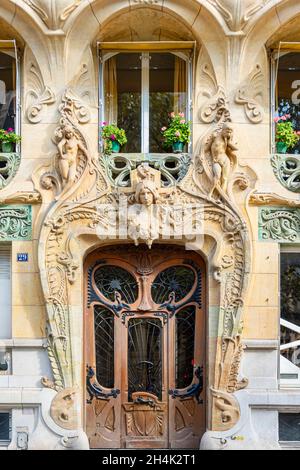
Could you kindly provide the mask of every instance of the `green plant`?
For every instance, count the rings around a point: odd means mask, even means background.
[[[0,130],[0,142],[9,143],[11,143],[15,144],[20,142],[21,141],[21,137],[13,131],[15,130],[11,128],[7,129],[9,130],[1,129]]]
[[[118,142],[121,146],[125,145],[127,143],[127,139],[126,134],[124,129],[120,129],[116,124],[108,124],[104,121],[102,125],[101,132],[102,138],[104,142],[104,152],[108,155],[112,153],[112,144],[114,141]]]
[[[300,138],[300,133],[295,130],[291,121],[289,121],[290,115],[285,115],[275,118],[276,128],[276,142],[280,142],[284,144],[289,148],[293,148],[299,142]]]
[[[163,134],[164,142],[164,146],[168,148],[172,146],[175,142],[181,142],[185,144],[189,143],[191,134],[191,121],[186,121],[184,113],[177,113],[172,112],[170,115],[170,120],[169,127],[163,127],[161,130]]]

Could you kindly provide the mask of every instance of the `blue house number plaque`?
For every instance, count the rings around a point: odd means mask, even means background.
[[[17,261],[20,262],[28,262],[28,253],[18,253],[17,256]]]

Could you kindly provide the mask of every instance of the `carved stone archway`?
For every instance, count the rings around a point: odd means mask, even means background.
[[[81,412],[74,397],[83,390],[82,376],[83,298],[82,289],[83,261],[88,253],[101,246],[117,243],[145,243],[150,249],[153,242],[164,243],[166,216],[174,235],[182,234],[180,242],[174,236],[171,243],[184,244],[190,249],[197,251],[207,259],[209,291],[215,293],[214,305],[218,316],[218,329],[215,333],[215,356],[210,358],[211,370],[209,382],[211,418],[209,426],[212,430],[223,431],[231,429],[239,419],[240,411],[234,392],[247,386],[247,380],[240,377],[239,368],[243,349],[241,343],[243,303],[246,294],[251,258],[251,246],[247,225],[247,198],[256,181],[251,170],[239,166],[235,153],[236,149],[232,142],[232,126],[221,121],[229,117],[223,113],[218,124],[213,124],[203,138],[186,177],[178,186],[163,189],[160,184],[160,172],[142,165],[131,173],[131,188],[112,188],[106,176],[101,155],[91,155],[87,141],[76,116],[76,103],[67,90],[60,108],[61,118],[60,125],[55,133],[58,151],[49,167],[38,169],[34,177],[35,184],[44,201],[39,217],[41,224],[39,243],[39,267],[47,311],[47,321],[48,353],[53,373],[53,381],[44,378],[43,383],[66,397],[72,397],[73,404],[67,412],[63,405],[62,417],[59,413],[59,402],[54,405],[56,423],[63,429],[82,429]],[[62,158],[76,162],[76,172],[67,174],[62,180],[60,162]],[[224,167],[219,163],[219,155],[215,149],[223,147],[222,157],[229,158],[231,174],[226,176]],[[121,242],[119,229],[125,202],[128,208],[126,219],[127,231]],[[150,225],[145,224],[145,214],[150,221]],[[222,179],[216,170],[218,164]]]

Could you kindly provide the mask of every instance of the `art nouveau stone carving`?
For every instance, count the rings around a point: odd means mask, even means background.
[[[236,103],[240,104],[244,106],[245,113],[250,122],[254,124],[258,124],[262,121],[264,116],[263,99],[263,88],[264,78],[261,67],[258,63],[255,68],[249,75],[245,83],[241,85],[237,92],[235,99]]]
[[[206,63],[202,66],[201,70],[202,80],[204,88],[204,91],[202,91],[202,95],[205,99],[204,103],[200,105],[199,117],[202,122],[206,124],[210,124],[214,122],[222,122],[226,121],[230,122],[231,120],[228,100],[225,91],[222,86],[218,85],[217,81],[210,65]]]
[[[17,173],[21,162],[21,157],[19,153],[10,153],[8,154],[0,153],[0,190],[4,188],[9,185],[9,184],[13,179]]]
[[[57,394],[53,400],[51,405],[50,412],[52,418],[55,423],[59,426],[65,429],[69,430],[78,429],[79,426],[77,409],[78,391],[76,388],[68,388],[70,389],[65,389]]]
[[[42,121],[44,111],[46,106],[52,104],[56,101],[56,97],[54,93],[49,86],[45,85],[39,68],[37,64],[32,60],[29,65],[28,70],[26,101],[26,115],[29,122],[33,124],[36,124]]]
[[[67,19],[71,14],[80,4],[82,0],[48,0],[50,1],[42,0],[24,0],[27,5],[29,5],[32,9],[39,17],[50,30],[56,30],[62,27]]]
[[[0,241],[26,240],[30,240],[32,236],[32,213],[31,206],[4,206],[6,205],[0,207]]]
[[[54,378],[53,386],[57,391],[73,387],[80,383],[81,373],[75,360],[81,350],[78,340],[81,336],[79,323],[74,321],[74,296],[81,288],[82,277],[80,266],[84,253],[77,249],[79,241],[86,236],[92,245],[101,244],[102,236],[108,230],[110,242],[118,239],[120,233],[116,229],[120,221],[119,215],[113,222],[105,208],[118,210],[124,202],[129,203],[129,212],[136,205],[141,209],[141,213],[134,212],[126,239],[131,239],[133,243],[146,243],[150,248],[154,240],[159,241],[164,235],[163,221],[167,220],[177,233],[181,232],[183,239],[191,236],[191,226],[205,239],[206,232],[215,238],[215,256],[207,255],[211,260],[211,270],[218,273],[221,302],[219,316],[221,336],[217,340],[217,354],[214,387],[219,398],[213,398],[213,422],[216,429],[230,429],[238,418],[238,406],[232,393],[248,384],[239,377],[239,367],[242,350],[240,345],[242,306],[242,299],[245,293],[249,268],[250,251],[246,222],[236,206],[233,188],[237,182],[242,183],[236,187],[246,202],[247,170],[241,171],[235,158],[230,177],[225,185],[226,173],[222,173],[225,158],[231,158],[235,148],[232,144],[232,129],[228,124],[224,115],[221,123],[211,126],[201,145],[200,156],[196,158],[187,175],[177,187],[161,188],[160,171],[151,169],[148,165],[142,165],[131,172],[131,185],[114,191],[109,182],[101,158],[93,158],[89,155],[87,142],[82,132],[75,112],[74,103],[64,95],[60,112],[62,116],[61,124],[56,133],[60,139],[63,155],[69,152],[70,157],[80,156],[74,181],[67,190],[57,195],[55,202],[48,207],[41,231],[39,247],[39,264],[48,317],[47,324],[48,350]],[[154,237],[143,223],[143,216],[157,206],[161,210]],[[178,205],[182,213],[182,207],[193,206],[190,215],[190,226],[179,216]],[[72,126],[73,147],[65,148],[65,129]],[[221,403],[229,407],[232,418],[224,421]],[[212,190],[216,183],[213,167],[214,162],[221,168],[216,189]],[[48,174],[49,186],[53,181]],[[44,198],[46,192],[40,188]],[[135,233],[130,235],[130,229]]]
[[[284,206],[288,207],[299,208],[300,206],[300,201],[298,200],[285,198],[285,197],[278,195],[274,193],[262,193],[254,192],[256,193],[252,193],[249,200],[249,204],[253,205],[254,206],[271,206],[269,205],[278,206]]]
[[[271,1],[269,0],[208,0],[210,4],[214,6],[221,14],[231,31],[238,32],[244,29],[251,18],[268,3]]]
[[[89,160],[89,156],[86,149],[75,134],[74,128],[66,123],[65,122],[61,128],[61,140],[59,135],[58,138],[58,143],[57,145],[59,153],[59,157],[58,164],[63,186],[64,187],[68,184],[72,184],[75,180],[78,167],[78,155],[80,150],[85,157]]]
[[[300,209],[274,208],[269,208],[267,209],[260,209],[259,220],[259,235],[261,240],[296,242],[300,239]]]
[[[300,157],[297,155],[275,154],[271,159],[271,163],[275,174],[277,178],[284,187],[290,191],[298,193],[300,190],[300,184],[299,180],[300,172]]]

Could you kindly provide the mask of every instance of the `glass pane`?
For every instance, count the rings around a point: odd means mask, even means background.
[[[16,121],[15,123],[16,115],[16,62],[13,50],[0,51],[0,128],[7,130],[11,128],[15,130],[16,128]]]
[[[157,304],[161,304],[169,300],[171,294],[175,293],[175,301],[177,302],[187,296],[192,289],[194,285],[195,279],[195,274],[193,270],[185,266],[173,266],[165,270],[158,274],[152,285],[151,292],[153,300]]]
[[[108,310],[100,306],[95,306],[94,311],[94,323],[95,339],[96,361],[96,376],[99,384],[106,388],[114,388],[114,314]]]
[[[160,320],[152,319],[130,319],[128,327],[128,399],[132,402],[132,392],[146,392],[154,394],[161,400],[162,398],[162,325]]]
[[[300,62],[300,53],[290,53],[283,56],[279,59],[278,69],[277,92],[277,102],[276,104],[278,115],[290,114],[295,129],[300,131],[300,95],[299,86],[297,86],[296,81],[299,83]],[[288,150],[289,153],[300,154],[300,141],[294,148]]]
[[[8,441],[9,439],[9,413],[0,413],[0,440],[4,441]]]
[[[300,441],[300,414],[292,413],[279,413],[279,440],[284,441],[293,442]]]
[[[115,123],[121,128],[125,129],[128,142],[121,150],[125,153],[141,152],[141,63],[140,54],[126,53],[128,54],[118,54],[105,62],[104,73],[105,118],[105,121],[111,124]]]
[[[281,318],[300,327],[300,253],[282,253],[281,258]]]
[[[297,330],[300,325],[300,253],[282,253],[281,258],[281,318],[292,324],[291,328],[281,325],[281,345],[285,345],[296,342],[300,340],[300,334],[293,330],[293,324]],[[300,347],[291,345],[290,349],[282,350],[281,355],[287,359],[295,365],[299,367],[300,365]]]
[[[177,113],[182,112],[186,115],[187,110],[186,106],[187,100],[187,73],[186,62],[182,59],[170,53],[159,54],[151,53],[150,56],[150,144],[150,152],[159,153],[168,151],[173,149],[165,149],[162,144],[162,139],[161,128],[168,125],[169,114],[174,111]]]
[[[134,303],[137,299],[138,295],[138,285],[134,277],[127,271],[117,266],[104,266],[106,265],[100,267],[95,271],[94,278],[97,287],[101,294],[105,297],[112,302],[118,300],[117,297],[119,297],[127,303],[130,304]]]
[[[194,375],[194,357],[195,335],[195,309],[192,305],[182,310],[176,314],[176,388],[182,389],[188,387],[192,383]]]

